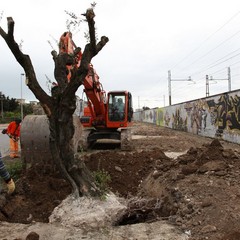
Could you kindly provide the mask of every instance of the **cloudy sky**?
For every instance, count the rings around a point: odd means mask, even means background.
[[[93,60],[93,64],[100,77],[101,82],[106,91],[117,90],[128,90],[133,93],[134,109],[145,106],[156,107],[168,106],[169,102],[169,96],[168,71],[171,70],[171,95],[173,104],[206,96],[206,75],[212,76],[209,89],[210,95],[228,91],[228,67],[231,71],[231,91],[239,88],[238,84],[240,76],[240,0],[147,0],[99,0],[95,9],[97,33],[99,37],[103,35],[107,36],[110,40],[100,53]],[[14,0],[1,2],[0,9],[1,17],[0,26],[7,31],[6,17],[11,16],[15,21],[15,38],[18,43],[22,42],[22,51],[30,56],[35,69],[38,80],[43,88],[48,92],[46,75],[53,81],[53,62],[51,56],[52,47],[57,51],[56,41],[66,29],[66,21],[68,17],[64,10],[80,15],[87,9],[93,1],[81,0],[64,1],[60,0]],[[21,98],[21,74],[23,70],[14,58],[3,39],[0,39],[1,91],[7,96],[15,98]],[[86,42],[82,34],[87,30],[87,26],[82,24],[79,31],[74,33],[74,42],[83,49]],[[28,101],[37,100],[22,80],[22,96]],[[77,92],[81,98],[82,92],[82,87]],[[193,81],[186,81],[190,76]]]

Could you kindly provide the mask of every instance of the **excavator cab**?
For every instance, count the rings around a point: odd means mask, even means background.
[[[108,93],[107,114],[107,127],[112,128],[116,128],[127,127],[129,123],[132,119],[133,112],[132,103],[132,98],[131,93],[130,93],[126,91],[119,91],[115,92],[110,92]]]

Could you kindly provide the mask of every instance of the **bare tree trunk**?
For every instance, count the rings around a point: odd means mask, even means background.
[[[0,34],[3,38],[12,52],[16,59],[23,68],[25,72],[28,86],[35,96],[40,102],[45,112],[49,119],[50,137],[50,146],[53,159],[54,160],[52,164],[57,166],[66,180],[71,184],[73,191],[76,197],[84,195],[97,196],[100,194],[100,190],[96,186],[93,178],[90,172],[86,167],[84,163],[74,158],[74,152],[72,143],[72,139],[74,134],[73,116],[76,106],[76,99],[75,94],[80,85],[82,84],[88,72],[88,67],[93,57],[97,55],[99,51],[103,48],[108,41],[107,37],[103,36],[98,44],[96,44],[95,31],[94,13],[92,9],[88,9],[85,14],[89,27],[90,43],[86,45],[82,57],[81,64],[78,69],[73,69],[72,74],[71,81],[68,83],[66,71],[66,62],[73,61],[72,56],[65,54],[58,54],[53,51],[52,54],[55,65],[54,75],[58,85],[56,91],[52,92],[52,96],[49,96],[40,86],[35,75],[35,72],[29,56],[22,53],[18,45],[14,39],[14,22],[12,18],[8,16],[8,34],[0,27]]]

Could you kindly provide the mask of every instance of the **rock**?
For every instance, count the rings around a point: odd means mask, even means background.
[[[39,240],[39,235],[35,232],[31,232],[27,235],[26,240]]]
[[[152,176],[155,180],[156,179],[162,174],[158,171],[156,170],[154,170],[152,174]]]
[[[227,175],[227,172],[225,171],[219,171],[215,172],[215,175],[218,176],[223,176]]]
[[[116,166],[115,165],[115,170],[119,172],[123,172],[123,171],[120,167]]]
[[[118,198],[113,194],[109,193],[104,201],[98,199],[83,197],[79,199],[75,199],[72,195],[68,196],[59,206],[55,208],[52,214],[49,218],[49,223],[54,223],[56,222],[61,224],[67,226],[81,227],[81,229],[85,229],[87,231],[94,228],[99,228],[114,225],[121,217],[127,208],[120,200],[123,200]]]
[[[205,226],[201,229],[201,233],[207,233],[216,232],[217,228],[215,226],[211,225],[207,225]]]
[[[182,167],[182,171],[181,169],[182,174],[187,175],[195,173],[197,170],[197,166],[193,165],[190,165]]]
[[[211,206],[212,204],[211,200],[206,200],[202,202],[201,207],[203,207],[203,208]]]

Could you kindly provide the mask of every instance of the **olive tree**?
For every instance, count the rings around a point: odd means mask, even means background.
[[[71,70],[71,80],[69,83],[67,77],[66,64],[72,61],[74,57],[66,53],[62,53],[60,54],[55,51],[51,51],[55,65],[54,76],[58,84],[57,92],[51,95],[47,94],[41,87],[37,79],[31,59],[29,55],[23,53],[20,47],[16,42],[14,38],[14,21],[12,17],[7,17],[7,32],[4,31],[2,27],[0,27],[0,34],[7,44],[12,53],[25,72],[28,87],[39,101],[43,108],[49,120],[50,138],[49,138],[52,157],[52,165],[57,166],[66,180],[71,184],[73,192],[77,197],[83,195],[98,196],[100,192],[96,186],[93,178],[90,172],[86,167],[84,163],[75,159],[72,143],[73,134],[74,134],[73,116],[76,106],[76,99],[75,95],[77,90],[83,83],[85,78],[88,73],[89,68],[92,58],[96,56],[102,49],[108,41],[108,37],[104,36],[97,42],[95,30],[94,12],[92,8],[89,8],[84,15],[88,24],[89,38],[89,43],[86,44],[82,54],[81,65]]]

